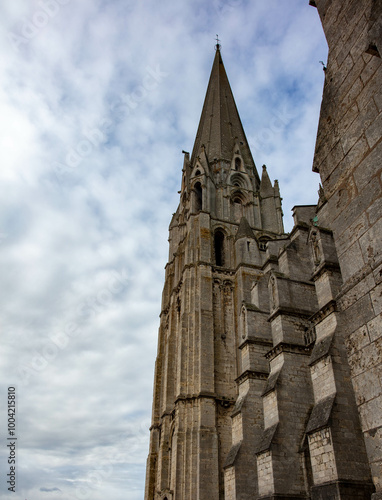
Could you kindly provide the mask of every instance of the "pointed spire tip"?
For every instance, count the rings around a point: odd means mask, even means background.
[[[220,51],[220,46],[221,48],[220,42],[219,44],[220,41],[218,37],[218,33],[216,36],[216,42],[217,42],[215,46],[215,50],[218,51]]]

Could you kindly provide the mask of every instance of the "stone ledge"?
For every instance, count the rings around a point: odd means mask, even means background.
[[[317,281],[318,278],[327,271],[340,273],[340,267],[338,263],[338,262],[323,261],[317,268],[314,272],[311,278],[313,281]]]
[[[314,500],[340,499],[359,500],[370,500],[372,494],[374,490],[374,485],[371,483],[352,480],[338,480],[335,481],[324,483],[320,485],[312,486],[311,491],[311,499]],[[373,500],[379,497],[374,498],[373,494]]]
[[[265,356],[270,362],[275,357],[282,352],[292,353],[302,355],[310,355],[311,351],[311,347],[300,344],[294,344],[281,342],[275,346],[275,347],[265,354]]]
[[[314,432],[328,425],[329,420],[332,410],[336,394],[334,394],[315,404],[311,413],[306,429],[306,434]]]
[[[270,322],[280,315],[290,316],[308,319],[312,317],[312,311],[310,310],[301,309],[297,308],[282,307],[278,307],[275,311],[271,313],[267,320],[268,321]]]
[[[270,255],[265,261],[262,266],[261,269],[264,270],[267,266],[269,264],[278,264],[278,257],[275,255]]]
[[[298,221],[297,224],[294,225],[290,234],[289,235],[290,239],[298,230],[305,230],[303,231],[309,230],[311,226],[307,223],[302,221]],[[284,247],[284,249],[280,251],[280,255],[283,251],[285,251],[287,247]],[[312,207],[314,206],[312,205],[311,205]]]
[[[264,430],[260,441],[257,447],[255,447],[254,451],[256,455],[258,455],[270,449],[273,440],[276,433],[278,426],[278,422],[270,427]]]
[[[334,334],[331,334],[321,339],[318,343],[317,340],[313,348],[313,349],[309,363],[309,367],[313,365],[317,362],[324,357],[329,354],[330,348],[331,347],[334,336]]]
[[[264,372],[260,372],[251,370],[247,370],[244,372],[238,377],[235,380],[236,383],[240,384],[245,381],[249,379],[266,380],[268,376],[268,373]]]
[[[241,268],[245,267],[244,268],[259,270],[262,270],[263,266],[264,265],[258,265],[246,263],[239,263],[234,270],[236,274]]]
[[[256,337],[248,337],[243,340],[243,341],[238,347],[239,349],[243,349],[246,345],[251,344],[267,346],[271,347],[273,344],[272,340],[264,339],[266,338]]]
[[[275,494],[277,493],[270,495],[266,496],[258,497],[258,500],[307,500],[308,497],[304,494]]]
[[[247,302],[242,301],[242,307],[245,307],[247,310],[255,312],[262,312],[266,314],[267,312],[260,309],[254,304]],[[269,310],[268,313],[269,315]]]
[[[232,446],[228,454],[225,462],[223,466],[223,469],[225,469],[233,466],[236,460],[236,458],[239,452],[242,442],[241,440],[240,442],[239,442]]]
[[[241,411],[246,400],[248,392],[245,395],[239,396],[236,402],[232,412],[230,416],[232,418],[241,412]]]
[[[332,313],[337,311],[337,304],[336,300],[331,300],[312,316],[309,319],[315,326],[321,322],[328,316]]]
[[[267,394],[275,389],[280,375],[281,373],[281,369],[279,369],[279,370],[275,372],[268,377],[267,384],[265,389],[261,396],[263,397],[267,395]]]
[[[219,396],[213,393],[206,393],[208,392],[203,393],[192,394],[181,395],[176,398],[174,403],[175,405],[180,402],[188,402],[197,400],[202,399],[212,399],[219,403],[223,406],[229,407],[235,404],[235,400],[231,400],[221,396]]]

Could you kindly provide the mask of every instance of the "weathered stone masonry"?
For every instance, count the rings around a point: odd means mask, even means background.
[[[382,247],[382,148],[381,144],[382,114],[382,0],[316,0],[312,3],[317,7],[329,47],[329,53],[313,169],[320,173],[324,194],[327,201],[318,213],[319,225],[332,228],[343,282],[337,293],[336,302],[342,324],[352,380],[373,479],[377,492],[374,498],[382,498]]]
[[[294,207],[294,227],[290,235],[283,232],[280,191],[276,180],[272,186],[265,166],[259,176],[239,117],[221,57],[218,45],[192,155],[185,153],[179,206],[170,223],[170,247],[162,304],[155,377],[150,449],[147,465],[145,500],[333,499],[359,499],[382,498],[381,475],[381,321],[382,305],[380,113],[382,104],[381,87],[381,2],[372,0],[344,1],[314,0],[330,47],[313,170],[320,173],[323,186],[318,205]]]

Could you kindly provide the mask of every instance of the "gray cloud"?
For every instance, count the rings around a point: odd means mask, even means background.
[[[310,171],[323,83],[322,67],[317,61],[326,59],[326,45],[316,10],[299,0],[258,2],[242,0],[140,2],[43,0],[43,4],[60,7],[40,18],[41,4],[39,0],[4,3],[1,14],[4,30],[0,62],[1,152],[0,247],[2,346],[0,357],[0,399],[5,402],[7,386],[16,385],[18,397],[18,491],[23,498],[36,497],[51,484],[63,500],[77,498],[139,500],[143,494],[158,319],[167,252],[167,231],[172,212],[176,210],[183,158],[180,150],[192,148],[214,54],[215,33],[219,33],[224,61],[257,167],[266,162],[270,176],[279,180],[288,230],[291,226],[290,210],[294,204],[315,203],[319,179]],[[0,446],[0,470],[5,470],[5,443]],[[26,38],[28,27],[33,30],[25,41],[17,46],[13,35]],[[0,420],[5,422],[4,404],[0,404]],[[1,491],[2,498],[9,500],[14,496]]]

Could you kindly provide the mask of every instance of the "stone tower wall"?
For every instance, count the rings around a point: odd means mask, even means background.
[[[319,225],[332,228],[342,276],[343,284],[337,299],[338,308],[342,312],[345,343],[359,412],[374,483],[377,491],[374,498],[382,498],[382,147],[381,141],[382,119],[382,0],[313,0],[310,4],[317,7],[329,47],[329,53],[313,169],[320,173],[324,194],[327,202],[322,205],[318,215]]]

